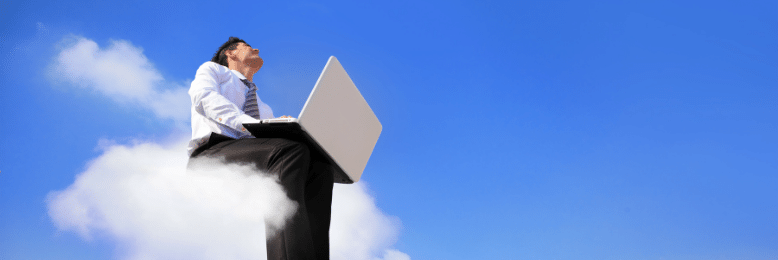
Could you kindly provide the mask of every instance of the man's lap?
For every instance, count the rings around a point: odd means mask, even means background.
[[[305,161],[310,160],[310,153],[307,146],[299,142],[281,138],[251,138],[235,139],[216,136],[216,142],[210,141],[194,153],[190,160],[203,157],[217,158],[227,163],[254,164],[259,170],[269,170],[276,164],[283,162],[285,158],[303,156]]]

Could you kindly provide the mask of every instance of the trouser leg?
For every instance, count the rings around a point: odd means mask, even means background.
[[[311,227],[312,237],[314,244],[316,255],[316,259],[329,259],[329,231],[331,216],[332,193],[333,189],[333,172],[331,166],[321,160],[317,160],[314,156],[314,160],[311,164],[311,177],[308,182],[305,192],[305,201]]]
[[[287,196],[298,204],[297,210],[287,222],[283,229],[275,234],[268,234],[267,248],[268,260],[316,259],[315,252],[307,206],[305,200],[305,190],[308,178],[310,166],[310,153],[307,147],[298,143],[284,144],[277,145],[278,150],[271,157],[268,171],[278,175],[280,183],[287,191]]]
[[[215,144],[197,156],[223,157],[226,162],[252,163],[260,170],[277,175],[289,198],[298,204],[298,208],[288,221],[283,229],[275,234],[268,234],[267,247],[268,260],[285,259],[329,259],[329,230],[333,181],[332,172],[329,166],[316,159],[312,162],[311,154],[308,148],[303,144],[283,139],[252,138],[226,141]]]

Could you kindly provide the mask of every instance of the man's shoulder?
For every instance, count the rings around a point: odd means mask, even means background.
[[[202,64],[198,69],[196,73],[195,80],[200,79],[210,79],[214,80],[218,84],[223,84],[227,82],[235,81],[240,82],[241,77],[235,74],[238,72],[236,72],[224,66],[214,62],[209,61]]]
[[[196,73],[196,77],[209,77],[215,79],[217,82],[222,83],[231,79],[233,76],[230,69],[215,62],[207,61],[201,65],[198,69]]]
[[[230,71],[228,68],[217,63],[210,61],[208,61],[204,63],[198,68],[198,70],[202,70],[205,69],[210,70],[221,73],[225,73]]]

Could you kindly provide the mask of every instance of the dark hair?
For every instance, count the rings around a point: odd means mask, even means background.
[[[235,37],[229,37],[228,41],[221,45],[218,50],[214,55],[211,61],[219,64],[228,68],[227,57],[225,54],[225,50],[235,50],[240,42],[249,45],[245,41],[239,38]]]

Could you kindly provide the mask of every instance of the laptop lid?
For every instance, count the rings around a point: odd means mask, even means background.
[[[336,57],[331,56],[328,61],[300,114],[297,121],[303,130],[309,134],[326,152],[350,178],[354,182],[359,180],[376,144],[382,130],[382,125]]]

